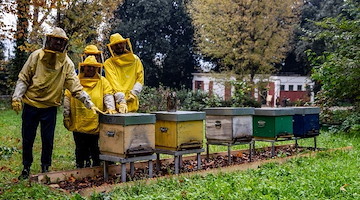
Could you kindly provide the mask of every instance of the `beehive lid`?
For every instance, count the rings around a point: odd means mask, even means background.
[[[320,108],[318,107],[293,107],[293,108],[295,112],[295,114],[299,115],[314,114],[319,114],[320,112]]]
[[[206,115],[226,115],[230,116],[247,115],[254,115],[254,108],[250,107],[244,108],[246,107],[215,107],[213,108],[208,108],[204,109],[206,113]]]
[[[158,112],[154,112],[152,113],[156,115],[156,120],[173,121],[192,121],[201,120],[205,120],[206,115],[205,112],[186,111],[166,112],[168,111],[160,111]]]
[[[129,113],[123,114],[117,113],[119,114],[104,114],[106,115],[100,114],[99,118],[99,122],[101,123],[110,124],[116,124],[125,126],[132,125],[151,124],[155,124],[156,120],[156,118],[154,114],[140,113]]]
[[[294,115],[294,109],[292,108],[255,108],[255,114],[253,115],[260,116],[279,116]]]

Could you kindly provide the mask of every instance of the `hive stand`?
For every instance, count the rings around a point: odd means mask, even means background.
[[[160,154],[174,155],[175,174],[179,174],[180,169],[182,164],[182,156],[186,154],[191,154],[196,153],[197,155],[197,170],[200,170],[201,168],[201,157],[200,153],[205,151],[204,149],[200,148],[201,149],[197,149],[179,150],[179,151],[160,149],[155,149],[156,157],[156,170],[159,171],[160,171],[160,164],[161,166],[160,159]]]
[[[248,141],[244,141],[228,142],[223,142],[214,140],[214,141],[209,140],[206,144],[206,152],[207,160],[209,160],[209,146],[212,145],[219,145],[226,146],[229,148],[227,149],[228,155],[228,163],[231,164],[231,147],[236,145],[249,144],[249,155],[250,163],[252,160],[252,149],[253,142],[252,140]]]
[[[318,135],[311,136],[305,137],[293,137],[292,135],[289,135],[285,136],[281,136],[274,138],[265,138],[255,137],[253,140],[253,150],[255,154],[255,143],[256,141],[269,142],[271,143],[271,157],[274,157],[275,155],[275,142],[281,142],[286,141],[295,140],[295,142],[296,152],[298,149],[298,140],[302,139],[313,138],[314,138],[314,150],[318,149],[317,148],[317,145],[316,138]]]
[[[153,164],[152,159],[153,161],[156,157],[156,155],[137,156],[135,157],[126,158],[116,157],[118,156],[105,155],[101,154],[100,157],[101,160],[104,160],[104,180],[107,181],[108,181],[108,169],[109,161],[114,162],[120,162],[121,164],[121,182],[126,182],[126,163],[130,163],[130,172],[131,176],[133,176],[135,171],[134,168],[134,162],[146,160],[148,160],[149,178],[152,178],[153,176]]]

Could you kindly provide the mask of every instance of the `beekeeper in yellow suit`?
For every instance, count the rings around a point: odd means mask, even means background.
[[[104,62],[105,76],[109,81],[115,91],[114,95],[117,109],[120,113],[135,112],[139,109],[139,101],[138,96],[143,88],[144,80],[144,75],[143,66],[141,61],[138,56],[133,53],[131,44],[129,38],[125,39],[118,33],[116,33],[110,36],[110,42],[107,46],[111,53],[111,57]]]
[[[82,103],[71,95],[71,91],[67,90],[65,91],[64,106],[64,125],[69,131],[73,131],[73,134],[76,147],[75,151],[76,163],[77,168],[89,167],[90,163],[86,163],[90,155],[92,162],[92,166],[99,166],[100,162],[99,155],[100,153],[98,145],[99,133],[100,132],[99,127],[98,115],[86,109]],[[102,111],[112,114],[116,113],[115,107],[115,103],[113,94],[113,90],[109,82],[100,74],[102,67],[102,63],[99,63],[94,56],[88,56],[83,62],[79,64],[79,76],[80,82],[84,89],[90,96],[94,104]]]
[[[57,107],[60,106],[63,94],[63,89],[67,88],[75,98],[79,99],[87,108],[96,112],[98,109],[91,100],[89,95],[84,91],[76,74],[73,63],[67,55],[66,51],[68,42],[68,38],[63,29],[55,27],[51,33],[46,35],[43,48],[37,50],[31,53],[19,74],[14,93],[12,97],[12,107],[17,113],[22,110],[22,159],[23,169],[18,179],[28,179],[30,172],[30,168],[33,161],[33,145],[36,135],[36,130],[39,124],[41,125],[41,138],[42,142],[41,165],[42,172],[47,172],[51,166],[54,135],[56,121]]]
[[[95,56],[95,57],[97,61],[97,62],[101,63],[105,62],[103,60],[103,55],[102,51],[99,50],[96,45],[87,45],[84,50],[83,54],[81,55],[82,57],[82,61],[84,61],[87,57],[93,55],[91,56]]]

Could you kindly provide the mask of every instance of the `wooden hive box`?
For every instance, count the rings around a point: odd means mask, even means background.
[[[294,136],[299,137],[306,137],[318,135],[320,133],[319,130],[320,129],[319,118],[320,108],[318,107],[293,107],[295,114],[293,117],[293,130]]]
[[[155,135],[155,145],[157,149],[172,150],[177,151],[187,149],[191,149],[202,148],[203,138],[203,132],[204,130],[203,125],[205,118],[205,112],[182,111],[170,112],[162,111],[153,113],[156,114]]]
[[[224,107],[219,107],[217,108],[209,108],[205,109],[206,115],[206,138],[208,142],[219,142],[234,143],[238,141],[251,141],[253,132],[253,120],[254,108],[246,108]]]
[[[255,108],[255,113],[253,119],[253,136],[256,137],[271,138],[275,138],[283,136],[291,136],[293,133],[293,121],[292,123],[294,113],[294,109],[290,108]]]
[[[136,113],[128,113],[124,114],[115,114],[111,115],[107,114],[103,115],[100,115],[99,119],[100,125],[99,146],[101,154],[122,157],[124,158],[136,155],[145,155],[152,154],[155,148],[155,123],[156,119],[154,114]]]

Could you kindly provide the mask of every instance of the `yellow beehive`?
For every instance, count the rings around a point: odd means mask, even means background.
[[[128,114],[100,115],[99,120],[100,124],[99,146],[101,154],[122,157],[124,158],[135,155],[145,155],[152,154],[155,148],[155,114],[133,113],[126,113]]]
[[[179,151],[177,150],[191,149],[202,148],[203,138],[203,132],[204,130],[203,125],[205,118],[205,112],[181,111],[177,111],[175,112],[155,112],[156,116],[155,133],[155,147],[158,149],[172,150]]]

